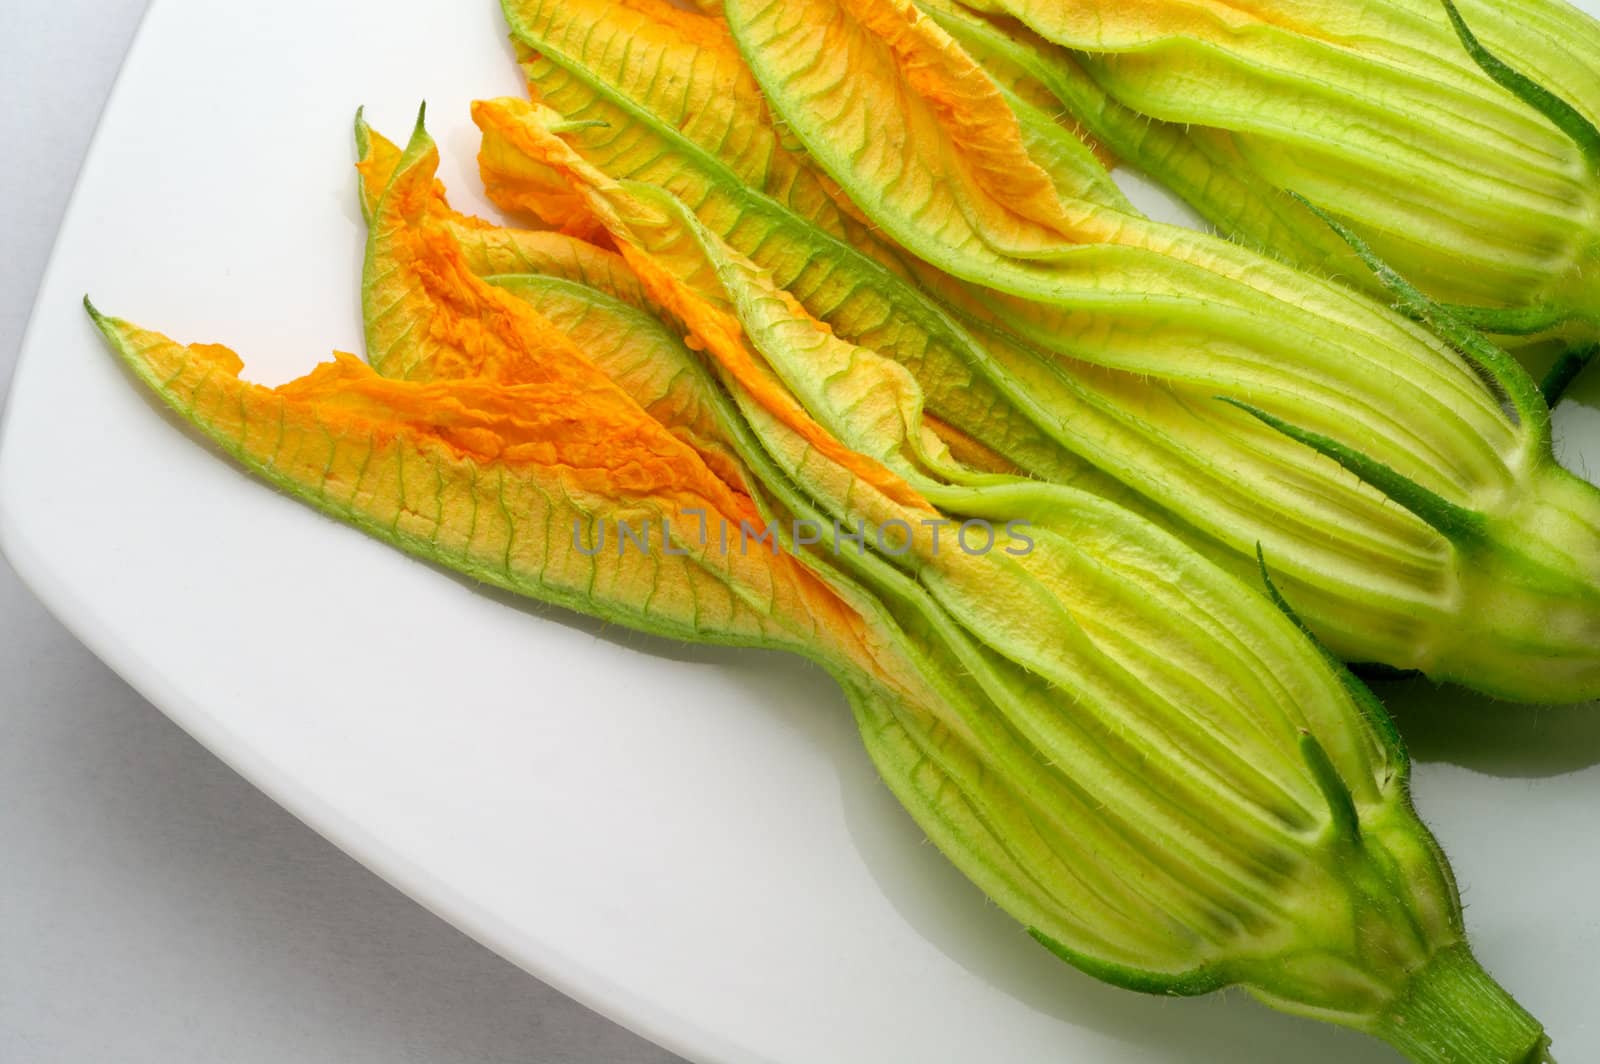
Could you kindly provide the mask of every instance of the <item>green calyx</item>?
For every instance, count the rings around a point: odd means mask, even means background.
[[[1330,437],[1299,428],[1253,405],[1227,397],[1217,397],[1221,401],[1242,410],[1286,436],[1329,458],[1411,512],[1459,546],[1476,545],[1486,536],[1486,522],[1483,515],[1452,503],[1391,469]]]
[[[1453,0],[1440,0],[1455,32],[1470,57],[1490,78],[1542,115],[1570,138],[1583,154],[1592,169],[1600,170],[1600,130],[1572,105],[1521,72],[1515,69],[1485,48],[1463,18]]]
[[[1532,445],[1547,451],[1550,445],[1549,406],[1545,394],[1517,362],[1449,308],[1430,299],[1379,257],[1361,237],[1330,214],[1296,193],[1289,192],[1348,244],[1383,286],[1398,299],[1398,309],[1429,326],[1489,377],[1532,438]]]
[[[1549,407],[1553,410],[1579,375],[1594,359],[1600,351],[1600,343],[1593,343],[1563,352],[1541,380],[1539,389]]]

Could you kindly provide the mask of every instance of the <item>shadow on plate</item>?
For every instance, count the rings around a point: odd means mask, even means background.
[[[1416,762],[1446,762],[1490,775],[1508,778],[1536,778],[1562,775],[1600,764],[1600,703],[1590,702],[1568,705],[1538,706],[1504,702],[1452,685],[1437,685],[1423,677],[1415,676],[1368,681],[1388,709]]]

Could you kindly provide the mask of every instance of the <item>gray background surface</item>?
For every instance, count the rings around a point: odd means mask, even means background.
[[[387,886],[266,799],[163,717],[62,629],[0,561],[0,1061],[9,1064],[218,1061],[281,1064],[437,1062],[590,1062],[660,1064],[678,1059],[609,1023],[486,951]],[[0,389],[3,397],[31,304],[89,139],[146,0],[3,0],[0,9]]]

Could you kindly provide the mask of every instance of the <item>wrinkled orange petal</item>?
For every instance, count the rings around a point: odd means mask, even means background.
[[[657,633],[733,643],[783,646],[912,682],[859,615],[795,556],[718,548],[717,525],[763,527],[764,520],[749,497],[735,491],[603,375],[575,366],[536,385],[504,385],[478,379],[418,383],[383,379],[354,357],[341,354],[299,379],[272,390],[240,379],[241,359],[221,345],[184,345],[119,320],[95,315],[98,324],[126,363],[159,397],[251,469],[315,506],[407,550],[501,587]],[[649,551],[617,546],[617,527],[649,528]],[[673,552],[659,540],[663,520],[672,528]],[[594,550],[601,526],[607,531],[603,549]]]

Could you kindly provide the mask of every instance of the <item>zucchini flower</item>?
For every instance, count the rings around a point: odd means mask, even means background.
[[[1000,50],[1026,52],[1028,63],[1083,126],[1117,155],[1166,184],[1220,230],[1296,264],[1377,291],[1377,283],[1357,256],[1288,190],[1345,223],[1397,272],[1474,324],[1524,343],[1545,338],[1582,350],[1600,338],[1600,131],[1600,25],[1562,0],[1528,0],[1511,5],[1479,0],[1384,0],[1342,5],[1293,2],[1233,5],[1033,0],[931,0],[926,6],[955,32],[997,37]]]
[[[691,529],[701,521],[763,522],[751,496],[716,473],[681,437],[695,429],[692,410],[659,422],[629,396],[653,396],[658,417],[674,413],[658,386],[673,377],[672,365],[657,357],[612,381],[569,345],[542,348],[541,371],[512,384],[477,376],[419,382],[384,379],[353,356],[341,354],[298,380],[272,390],[243,381],[239,356],[215,344],[183,345],[90,309],[114,350],[155,394],[249,469],[289,494],[396,547],[490,585],[649,633],[700,642],[771,647],[804,653],[834,670],[876,670],[872,636],[851,607],[794,558],[726,554],[691,539],[663,553],[658,542],[668,529]],[[501,292],[502,307],[523,307],[516,297]]]
[[[559,234],[504,231],[451,212],[434,180],[435,147],[420,128],[402,153],[363,128],[363,205],[371,221],[366,283],[368,335],[381,339],[381,371],[344,355],[275,390],[241,381],[239,357],[217,345],[184,345],[89,309],[114,351],[152,393],[251,470],[294,496],[397,547],[501,588],[652,632],[693,640],[784,648],[816,659],[840,679],[883,778],[942,850],[1046,947],[1098,977],[1139,990],[1193,995],[1236,983],[1275,1007],[1372,1032],[1421,1062],[1542,1060],[1544,1032],[1472,959],[1449,866],[1409,804],[1406,756],[1381,707],[1269,600],[1139,517],[1081,490],[967,468],[923,422],[920,390],[902,365],[837,338],[663,191],[607,181],[550,134],[543,143],[627,261]],[[1037,514],[1026,550],[937,549],[921,521]],[[782,550],[730,551],[695,533],[695,517],[723,524],[793,519]],[[860,550],[824,553],[797,531],[830,520],[916,528],[901,546],[863,535]],[[654,548],[594,550],[608,524],[662,528]],[[511,254],[547,270],[486,278],[479,271]]]
[[[1417,1060],[1538,1061],[1547,1043],[1536,1027],[1475,965],[1462,939],[1459,903],[1440,853],[1408,805],[1405,754],[1381,707],[1273,602],[1137,515],[1075,488],[964,468],[923,425],[921,392],[905,367],[837,336],[660,187],[609,179],[549,132],[539,159],[577,182],[654,301],[703,353],[737,413],[740,455],[768,494],[815,529],[834,529],[828,561],[882,604],[940,700],[858,715],[866,743],[884,778],[931,838],[976,883],[1060,957],[1115,985],[1153,993],[1197,994],[1239,984],[1273,1007],[1374,1033]],[[561,116],[537,110],[528,129],[560,130]],[[840,527],[859,529],[852,543],[838,540]]]
[[[783,122],[769,115],[722,22],[648,2],[507,0],[505,8],[537,97],[561,115],[559,137],[610,177],[651,181],[690,205],[701,223],[755,263],[836,334],[910,369],[934,414],[1034,477],[1090,490],[1149,517],[1243,579],[1252,577],[1259,542],[1285,595],[1323,641],[1347,660],[1377,661],[1529,702],[1588,699],[1600,690],[1600,494],[1554,464],[1545,409],[1524,373],[1490,349],[1464,355],[1433,333],[1342,287],[1299,274],[1232,244],[1140,219],[1103,188],[1104,172],[1083,147],[1059,149],[1048,172],[1033,153],[1048,135],[1018,117],[1025,94],[1004,92],[947,37],[902,5],[878,6],[900,38],[929,44],[912,77],[889,47],[835,5],[811,2],[770,41],[744,42]],[[517,172],[539,173],[528,104],[501,100],[476,105],[487,183],[509,195]],[[761,60],[837,53],[847,59],[811,71],[831,92],[786,82]],[[728,4],[729,25],[748,37],[738,4]],[[1506,383],[1484,384],[1484,358]],[[966,279],[956,283],[918,258]],[[1508,413],[1498,391],[1518,397]],[[940,65],[966,63],[959,78]]]

